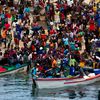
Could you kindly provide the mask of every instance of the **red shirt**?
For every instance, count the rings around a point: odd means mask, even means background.
[[[37,54],[33,54],[32,57],[33,61],[34,60],[37,58]]]
[[[39,25],[36,21],[36,23],[33,23],[33,27],[37,27]]]
[[[57,3],[56,7],[59,9],[61,6],[61,5]]]
[[[61,14],[61,19],[64,20],[65,18],[64,14],[62,12]]]
[[[7,18],[11,18],[11,14],[7,13],[6,16]]]
[[[41,34],[41,39],[46,39],[46,35],[45,34]]]
[[[55,34],[55,30],[51,29],[50,32],[51,36],[53,34]]]
[[[95,29],[96,29],[94,20],[90,20],[89,25],[89,30],[91,31],[95,31]]]
[[[38,3],[43,7],[44,7],[44,3],[41,1]]]
[[[33,51],[34,51],[35,47],[34,45],[31,46],[32,50]]]
[[[67,10],[67,3],[66,3],[63,5],[65,10],[66,8]]]
[[[10,25],[11,24],[7,23],[3,26],[5,26],[6,30],[8,30],[10,26]]]
[[[4,54],[4,58],[9,58],[9,54]]]
[[[39,71],[43,71],[43,67],[41,66],[39,66],[38,69]]]

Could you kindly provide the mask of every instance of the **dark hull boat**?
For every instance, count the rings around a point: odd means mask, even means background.
[[[18,66],[14,65],[8,66],[9,65],[1,66],[0,64],[0,76],[2,76],[14,73],[21,71],[22,72],[27,70],[27,64],[23,64],[21,65],[16,65]]]

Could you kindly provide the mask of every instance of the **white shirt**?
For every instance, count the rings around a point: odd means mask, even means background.
[[[70,32],[70,36],[72,39],[74,35],[73,32]]]
[[[96,59],[100,60],[100,57],[96,56]]]
[[[92,39],[91,42],[95,42],[99,40],[95,38],[96,39]]]
[[[32,58],[32,54],[33,53],[29,54],[28,59],[29,60],[33,59]]]

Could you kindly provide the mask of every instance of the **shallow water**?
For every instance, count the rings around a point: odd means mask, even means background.
[[[24,74],[14,74],[12,75],[11,75],[0,77],[0,100],[69,100],[71,99],[78,100],[82,99],[81,100],[100,100],[100,99],[98,99],[98,91],[100,91],[100,82],[96,82],[95,84],[90,85],[81,87],[79,86],[70,88],[66,88],[62,89],[63,88],[58,89],[48,90],[39,90],[33,87],[35,86],[32,86],[32,83],[31,78],[30,78]]]

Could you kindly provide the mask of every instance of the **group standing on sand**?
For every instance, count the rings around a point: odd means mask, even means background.
[[[82,3],[78,2],[75,2],[70,5],[69,6],[67,0],[59,0],[55,3],[51,3],[50,0],[48,0],[45,4],[45,0],[41,0],[41,4],[40,2],[37,7],[45,8],[45,21],[47,25],[47,28],[40,25],[37,19],[38,18],[34,18],[34,10],[32,13],[30,6],[27,4],[17,5],[17,6],[13,4],[11,7],[7,7],[6,1],[1,5],[0,12],[0,41],[0,45],[4,44],[4,51],[3,53],[1,49],[0,56],[0,64],[12,64],[20,64],[27,63],[28,65],[28,69],[32,67],[34,67],[32,71],[32,73],[39,76],[40,77],[66,77],[70,75],[72,76],[74,75],[81,74],[79,70],[81,67],[88,66],[96,66],[96,63],[99,67],[100,61],[100,52],[98,49],[98,55],[91,55],[92,51],[92,43],[100,40],[100,8],[97,7],[95,3],[91,3],[90,5],[86,5]],[[24,44],[22,45],[24,46],[20,47],[20,43]],[[32,5],[34,9],[34,7],[36,5]],[[81,51],[85,51],[82,53],[81,55]]]

